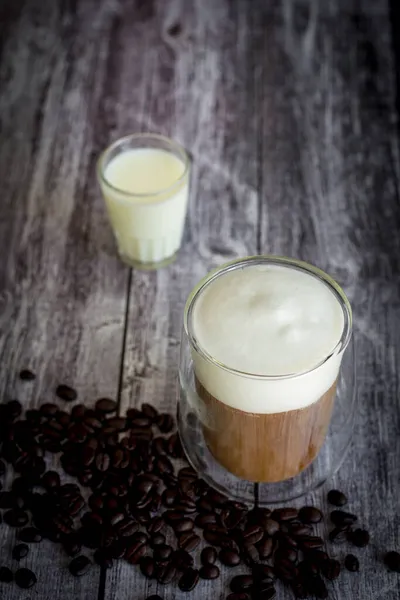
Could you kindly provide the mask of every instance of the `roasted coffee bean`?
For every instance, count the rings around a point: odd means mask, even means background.
[[[32,587],[36,584],[37,580],[36,575],[29,569],[25,568],[21,568],[16,571],[15,576],[15,582],[19,587],[24,589],[28,589]]]
[[[183,514],[181,512],[173,510],[168,510],[163,513],[163,517],[165,521],[169,524],[173,525],[175,523],[179,521],[183,518]]]
[[[264,532],[262,528],[260,526],[256,525],[250,525],[244,529],[243,534],[244,543],[249,544],[255,544],[260,541],[263,537],[264,536]]]
[[[359,563],[358,558],[351,554],[347,554],[345,558],[344,564],[346,569],[351,572],[355,572],[359,570]],[[399,573],[400,571],[400,554],[399,556]]]
[[[289,528],[290,535],[296,538],[298,536],[311,535],[313,532],[312,526],[304,524],[300,524],[294,523],[296,524],[290,524],[290,530]]]
[[[343,527],[351,525],[357,521],[357,516],[351,513],[346,512],[341,510],[333,510],[330,514],[331,521],[338,527]]]
[[[144,428],[148,429],[151,425],[151,419],[145,416],[138,416],[132,419],[131,420],[131,426],[133,427]]]
[[[324,543],[323,539],[318,536],[314,536],[309,535],[305,536],[298,536],[297,539],[299,543],[304,550],[311,550],[320,549],[324,544]]]
[[[179,580],[178,585],[180,590],[186,592],[192,591],[196,586],[199,580],[199,573],[197,569],[187,568]]]
[[[157,420],[158,412],[155,407],[147,403],[143,403],[141,406],[141,410],[144,415],[153,421]]]
[[[226,598],[226,600],[250,600],[250,595],[245,592],[239,592],[237,593],[230,593]]]
[[[324,551],[320,550],[310,550],[312,551],[307,551],[307,560],[317,565],[321,565],[324,561],[329,559],[329,558],[328,554]]]
[[[300,520],[305,524],[314,524],[319,523],[322,519],[322,514],[320,510],[312,506],[306,506],[301,508],[298,514]]]
[[[256,546],[258,550],[260,559],[264,560],[269,558],[272,554],[274,549],[274,542],[273,538],[265,536]]]
[[[236,575],[230,582],[230,588],[232,592],[242,592],[251,589],[253,585],[254,581],[253,576],[249,575]]]
[[[200,557],[202,565],[213,564],[216,562],[217,557],[217,553],[216,549],[210,546],[206,546],[202,551]]]
[[[16,560],[18,561],[26,557],[29,552],[29,547],[25,544],[17,544],[13,549],[12,553],[12,557]]]
[[[166,538],[164,537],[166,536],[160,533],[158,533],[153,535],[152,535],[150,539],[150,545],[153,549],[158,546],[165,543]]]
[[[85,555],[80,555],[75,558],[71,561],[69,565],[69,569],[70,573],[74,576],[81,576],[87,573],[91,565],[91,561]]]
[[[42,477],[42,485],[49,491],[58,488],[60,485],[60,478],[59,474],[55,471],[47,471]]]
[[[191,552],[195,550],[199,545],[201,540],[199,536],[190,532],[183,532],[179,537],[178,542],[179,548],[186,550],[187,552]]]
[[[153,558],[149,556],[145,556],[143,557],[142,557],[139,564],[140,564],[140,569],[143,575],[148,578],[150,579],[154,577],[155,571],[155,564]]]
[[[19,531],[18,535],[18,539],[24,542],[29,543],[37,543],[41,542],[42,538],[42,536],[38,529],[34,527],[27,527]]]
[[[130,537],[138,531],[139,525],[135,520],[130,518],[126,518],[118,523],[116,527],[116,531],[119,536],[124,537]]]
[[[102,472],[106,472],[108,469],[110,465],[110,457],[107,453],[103,452],[97,454],[95,461],[96,467],[98,471]]]
[[[292,582],[291,586],[293,592],[296,599],[303,600],[309,598],[309,594],[305,584],[300,580],[297,580]]]
[[[81,552],[82,548],[82,544],[80,539],[77,534],[73,533],[64,538],[63,542],[63,546],[64,550],[68,556],[72,557],[76,556]]]
[[[291,581],[297,578],[298,574],[298,569],[295,564],[291,561],[287,559],[283,559],[275,563],[275,571],[279,579],[286,581]]]
[[[165,561],[171,558],[173,551],[172,547],[170,545],[166,544],[161,544],[154,549],[154,557],[157,562]]]
[[[117,409],[117,404],[114,400],[107,398],[101,398],[96,401],[95,406],[95,410],[100,413],[104,414],[108,414],[116,411]]]
[[[146,545],[139,542],[135,542],[129,546],[126,550],[124,556],[127,561],[132,564],[138,564],[143,556],[146,554]]]
[[[296,562],[298,557],[298,553],[297,550],[288,546],[281,548],[280,548],[275,552],[274,556],[274,560],[279,561],[284,560],[288,560],[292,562]]]
[[[67,402],[72,402],[76,400],[77,398],[77,393],[74,389],[67,385],[59,385],[56,389],[56,395],[61,399]]]
[[[321,564],[321,571],[325,578],[330,579],[328,580],[333,580],[339,577],[340,571],[341,569],[340,564],[337,560],[333,559],[328,559]]]
[[[24,527],[28,522],[28,517],[27,513],[21,510],[17,509],[13,509],[8,511],[4,514],[4,522],[11,527]]]
[[[259,589],[256,588],[252,593],[252,600],[271,600],[276,597],[276,592],[275,588],[272,584],[268,584],[266,587]]]
[[[173,563],[168,563],[165,565],[161,565],[157,566],[156,571],[156,577],[158,582],[162,584],[168,584],[172,582],[175,578],[177,573],[176,568]]]
[[[106,421],[106,429],[109,428],[119,432],[125,431],[127,428],[127,419],[123,417],[112,417]]]
[[[164,519],[160,517],[155,517],[147,526],[147,530],[149,534],[153,535],[159,533],[163,528],[165,524]]]
[[[321,578],[320,577],[316,577],[308,581],[308,587],[311,593],[319,599],[323,599],[328,598],[328,592],[325,584]]]
[[[208,525],[212,525],[217,523],[217,518],[215,514],[213,513],[203,513],[205,514],[200,514],[196,516],[195,521],[195,525],[200,528],[204,528],[208,526]]]
[[[171,462],[166,456],[162,455],[156,458],[155,463],[155,470],[162,475],[168,473],[168,474],[172,474],[174,470],[173,466]]]
[[[218,578],[220,574],[220,570],[219,569],[216,565],[208,564],[209,565],[202,566],[199,571],[199,576],[203,579],[208,580],[212,580]]]
[[[359,528],[352,531],[347,532],[347,538],[353,545],[361,548],[367,546],[369,542],[370,538],[368,531],[364,529]]]
[[[343,543],[348,540],[347,539],[347,529],[335,528],[329,533],[329,539],[332,543],[339,544]]]
[[[348,500],[344,493],[338,490],[329,490],[327,497],[329,503],[335,506],[341,507],[347,504]]]
[[[233,529],[239,526],[244,520],[246,514],[244,510],[238,509],[227,509],[221,512],[220,518],[222,525],[228,529]],[[256,525],[260,525],[260,523],[256,523]]]
[[[27,369],[22,369],[19,374],[20,379],[24,381],[33,381],[36,377],[36,376],[31,370]]]
[[[268,565],[258,564],[253,567],[252,571],[253,577],[255,582],[264,581],[273,581],[277,578],[274,571],[273,568]]]
[[[22,407],[21,403],[17,400],[12,400],[8,402],[7,402],[5,406],[6,408],[7,417],[12,420],[15,420],[21,415],[22,411]]]
[[[174,427],[174,423],[173,419],[171,415],[167,413],[160,413],[156,419],[156,423],[159,429],[162,433],[170,433]]]
[[[220,547],[224,546],[229,540],[228,536],[214,531],[209,529],[205,529],[203,532],[203,537],[206,542],[215,546]]]
[[[11,570],[7,567],[2,566],[1,568],[0,566],[0,582],[7,583],[9,583],[13,581],[13,574]]]
[[[194,563],[193,557],[186,551],[182,549],[178,549],[173,553],[172,561],[178,570],[183,571],[190,567],[192,567]]]
[[[232,567],[237,565],[240,564],[241,560],[239,553],[229,549],[224,548],[220,551],[219,556],[219,558],[222,564],[223,564],[229,567]]]
[[[272,537],[273,536],[279,531],[280,527],[279,523],[276,520],[269,518],[265,521],[264,528],[265,532],[270,536]]]
[[[194,523],[192,520],[188,518],[184,518],[184,519],[177,521],[176,520],[173,524],[174,531],[177,533],[182,533],[188,531],[192,531],[194,527]]]
[[[390,551],[385,554],[384,558],[384,562],[387,567],[392,571],[400,573],[400,553],[399,553],[395,551]]]
[[[279,508],[281,509],[276,509],[272,512],[271,517],[275,520],[279,522],[283,522],[290,521],[294,520],[298,518],[298,513],[297,509],[293,508]]]

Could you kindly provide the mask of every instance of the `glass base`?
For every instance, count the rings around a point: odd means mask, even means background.
[[[169,265],[173,263],[177,256],[178,252],[175,252],[174,254],[160,261],[156,262],[141,262],[137,260],[122,254],[119,254],[119,257],[123,263],[130,267],[135,268],[141,270],[155,270]]]
[[[228,471],[214,458],[207,445],[203,433],[203,428],[198,407],[202,405],[197,393],[194,381],[193,363],[190,359],[181,367],[180,377],[181,391],[177,415],[178,427],[183,447],[190,463],[200,476],[212,487],[230,499],[252,505],[256,502],[260,506],[282,503],[301,497],[323,485],[327,480],[335,474],[342,464],[350,446],[356,410],[354,345],[352,343],[344,357],[338,380],[333,412],[325,440],[316,458],[301,472],[292,478],[274,483],[255,483],[241,479]]]

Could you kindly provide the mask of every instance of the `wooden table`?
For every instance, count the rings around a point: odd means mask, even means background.
[[[180,333],[184,301],[190,289],[210,268],[236,256],[260,253],[291,255],[312,262],[334,275],[343,285],[354,307],[357,353],[359,409],[353,447],[332,485],[345,490],[372,536],[371,546],[359,553],[362,567],[359,575],[345,572],[331,587],[331,599],[394,600],[400,597],[400,578],[383,567],[382,552],[400,546],[399,495],[400,431],[399,391],[400,285],[400,174],[396,74],[389,6],[374,0],[285,0],[281,2],[210,0],[80,0],[6,0],[1,3],[0,121],[1,125],[0,162],[0,388],[2,398],[18,397],[28,408],[51,399],[57,382],[72,382],[82,399],[90,403],[102,394],[117,398],[121,411],[147,400],[166,410],[175,407]],[[119,262],[95,177],[95,160],[106,144],[129,131],[156,131],[176,138],[187,147],[193,158],[190,207],[183,247],[175,264],[156,273],[130,270]],[[140,600],[157,591],[166,598],[224,598],[230,575],[226,569],[218,582],[202,582],[191,597],[144,580],[136,569],[121,561],[107,574],[96,567],[86,576],[75,580],[65,567],[67,559],[58,547],[44,541],[26,562],[38,575],[37,587],[25,592],[12,585],[0,584],[0,599],[89,600]],[[8,565],[15,534],[7,527],[0,527],[1,563]],[[23,387],[15,374],[26,365],[39,375],[33,385]],[[326,488],[309,497],[324,509]],[[339,546],[332,553],[342,559],[345,551]],[[279,599],[293,597],[280,588]],[[398,10],[393,1],[392,22]]]

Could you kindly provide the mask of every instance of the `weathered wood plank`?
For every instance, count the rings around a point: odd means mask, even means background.
[[[126,70],[126,99],[121,111],[128,115],[128,106],[137,119],[136,130],[149,128],[177,138],[186,146],[193,158],[190,207],[184,244],[176,263],[156,273],[133,272],[128,327],[121,409],[149,400],[164,411],[176,411],[179,347],[184,303],[191,288],[211,267],[237,256],[256,253],[258,212],[257,189],[256,75],[255,51],[259,29],[249,7],[240,3],[216,3],[211,2],[196,2],[194,8],[183,2],[169,3],[154,3],[155,11],[143,29],[134,24],[133,11],[125,10],[121,35],[126,65],[136,65]],[[145,582],[132,568],[122,563],[107,577],[106,596],[130,600],[134,586],[139,598],[158,591],[165,599],[184,596],[176,589]],[[227,568],[217,582],[200,582],[196,590],[196,597],[223,594],[229,574]],[[131,91],[138,80],[148,82],[148,98],[143,107]],[[147,47],[147,52],[142,61],[134,62],[139,47]],[[129,45],[129,34],[135,37],[137,46]]]
[[[69,382],[77,387],[80,401],[91,403],[100,394],[115,396],[117,392],[128,272],[115,258],[105,214],[94,176],[94,158],[107,141],[103,134],[113,115],[106,103],[108,91],[112,86],[112,70],[107,62],[109,13],[92,2],[80,4],[76,16],[54,2],[28,2],[23,5],[7,2],[12,14],[3,40],[0,74],[0,113],[2,137],[0,148],[0,176],[2,183],[0,227],[0,291],[1,304],[0,327],[0,392],[2,398],[18,397],[27,409],[45,401],[54,401],[54,387],[61,382]],[[65,568],[69,561],[59,548],[46,541],[34,548],[22,565],[33,568],[39,580],[34,590],[24,591],[13,585],[0,584],[0,597],[5,600],[37,597],[42,599],[71,598],[97,599],[100,571],[96,566],[86,578],[74,579]],[[1,563],[16,569],[18,565],[10,560],[16,533],[3,526],[0,530]],[[18,382],[16,375],[22,366],[30,366],[39,376],[33,384]]]
[[[335,480],[312,496],[328,513],[324,492],[335,484],[352,498],[351,507],[360,517],[360,524],[370,530],[373,541],[368,549],[354,552],[360,557],[362,573],[359,578],[345,572],[335,584],[333,598],[399,598],[399,580],[388,573],[381,560],[385,550],[396,547],[400,538],[398,464],[400,459],[398,398],[399,392],[398,358],[399,317],[398,298],[400,267],[399,237],[393,235],[400,223],[398,152],[392,55],[387,7],[379,2],[374,14],[358,6],[334,11],[335,3],[323,7],[314,2],[300,5],[287,1],[275,15],[264,16],[274,34],[265,40],[263,74],[263,121],[262,158],[261,251],[300,257],[314,263],[331,273],[342,283],[354,307],[359,407],[352,450]],[[342,560],[346,552],[343,548],[332,547],[333,554]]]

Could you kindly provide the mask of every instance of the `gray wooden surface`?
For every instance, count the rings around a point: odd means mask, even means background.
[[[372,545],[358,553],[362,568],[359,575],[344,573],[331,588],[331,599],[392,600],[400,598],[400,578],[382,567],[382,553],[389,548],[400,548],[400,410],[399,406],[400,268],[399,141],[392,31],[387,3],[370,0],[287,0],[272,2],[237,0],[81,0],[3,0],[0,8],[0,393],[3,398],[18,397],[29,408],[52,396],[51,391],[59,381],[74,383],[82,400],[90,402],[101,394],[120,398],[121,409],[149,400],[166,410],[175,407],[180,331],[183,307],[188,291],[211,267],[233,257],[262,252],[290,255],[311,261],[334,275],[344,286],[354,306],[357,354],[359,410],[353,448],[332,484],[345,490],[372,537]],[[96,158],[103,146],[126,132],[151,130],[175,137],[187,147],[193,158],[191,202],[183,247],[176,264],[155,273],[131,271],[118,262],[94,172]],[[107,575],[95,567],[87,576],[74,580],[65,568],[67,560],[58,548],[44,541],[26,564],[36,571],[39,583],[31,592],[0,584],[0,600],[115,600],[140,600],[157,591],[165,598],[225,598],[229,575],[225,570],[217,583],[202,582],[191,596],[147,582],[129,565],[120,561]],[[14,532],[0,527],[0,563],[8,565]],[[39,376],[33,385],[21,385],[15,375],[22,366],[30,366]],[[326,487],[308,498],[324,508]],[[278,598],[292,597],[280,587]],[[332,551],[342,559],[343,548]]]

